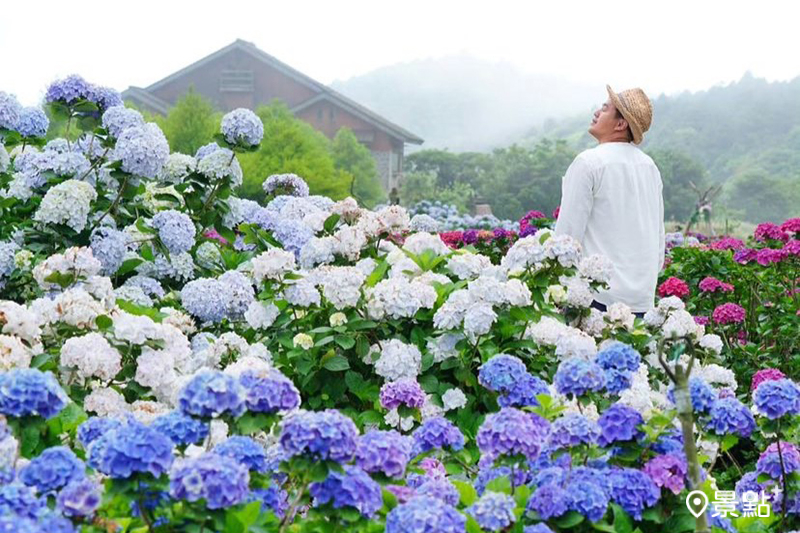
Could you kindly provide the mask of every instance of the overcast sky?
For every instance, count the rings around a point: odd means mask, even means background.
[[[119,3],[113,1],[85,0],[81,2],[32,1],[4,3],[0,23],[0,90],[16,94],[24,105],[36,104],[50,81],[77,72],[90,81],[122,90],[131,85],[146,86],[239,38],[253,42],[263,50],[324,84],[362,74],[382,66],[424,58],[465,53],[489,60],[510,62],[522,71],[555,74],[575,80],[596,83],[602,95],[606,81],[618,90],[638,84],[654,98],[658,93],[705,89],[713,85],[738,80],[746,70],[769,80],[787,80],[800,75],[800,2],[764,0],[740,4],[727,1],[691,0],[590,2],[573,0],[461,1],[442,0],[354,1],[349,0],[222,2],[147,0]]]

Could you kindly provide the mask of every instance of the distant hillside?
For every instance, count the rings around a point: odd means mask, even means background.
[[[584,110],[588,113],[598,101],[598,87],[581,84],[547,76],[522,73],[509,64],[489,62],[463,55],[417,61],[385,67],[345,81],[336,81],[330,86],[426,139],[423,148],[446,148],[452,151],[486,150],[512,143],[549,119],[559,119]]]

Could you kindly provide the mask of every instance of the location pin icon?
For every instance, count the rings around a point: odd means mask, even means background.
[[[708,496],[702,491],[696,490],[689,493],[686,498],[686,505],[691,514],[696,518],[699,518],[705,511],[709,503]]]

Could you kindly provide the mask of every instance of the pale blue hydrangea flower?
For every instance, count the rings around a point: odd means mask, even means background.
[[[113,290],[115,299],[121,299],[142,307],[153,307],[153,300],[139,287],[127,285],[124,285]]]
[[[126,248],[128,240],[128,236],[125,232],[119,231],[109,227],[100,227],[93,231],[90,241],[90,247],[95,258],[99,260],[102,265],[101,274],[107,276],[115,274],[124,261],[126,253]]]
[[[2,91],[0,91],[0,129],[7,129],[12,130],[16,128],[22,111],[22,107],[19,103],[15,96]]]
[[[155,123],[149,123],[142,126],[129,128],[120,133],[114,152],[114,158],[122,161],[122,170],[135,175],[148,178],[155,178],[159,173],[169,157],[169,145],[161,129]]]
[[[122,106],[116,106],[108,109],[102,116],[102,123],[104,128],[108,131],[111,136],[117,138],[127,129],[133,127],[142,127],[145,123],[143,116],[138,111]]]
[[[183,306],[189,313],[203,322],[218,322],[227,316],[227,311],[230,305],[232,294],[229,286],[215,279],[201,278],[187,283],[181,291],[180,295]]]
[[[264,132],[263,124],[260,118],[249,109],[242,108],[238,108],[224,115],[221,122],[221,130],[227,142],[231,144],[239,144],[245,146],[254,146],[259,144],[263,138]]]
[[[20,114],[16,129],[23,137],[45,137],[49,126],[49,120],[46,115],[41,109],[34,107],[25,107]]]
[[[465,511],[472,516],[481,528],[486,531],[499,531],[508,527],[516,521],[515,511],[516,505],[515,499],[506,494],[494,492],[487,492]]]
[[[250,304],[255,298],[255,293],[250,279],[240,272],[232,270],[224,273],[218,279],[220,283],[224,284],[229,288],[230,294],[230,298],[228,302],[227,316],[232,319],[238,319],[242,317]]]
[[[243,179],[243,175],[241,167],[234,153],[230,150],[226,148],[221,148],[215,144],[212,146],[217,146],[216,150],[212,149],[201,158],[198,157],[198,163],[197,170],[210,179],[217,180],[221,180],[225,178],[229,178],[231,182],[231,186],[235,188],[241,185]]]
[[[168,210],[157,213],[152,219],[152,226],[158,230],[160,240],[166,246],[170,253],[178,254],[183,252],[187,252],[194,246],[196,233],[196,229],[194,224],[189,216],[176,210]]]
[[[295,174],[276,174],[268,177],[262,185],[265,192],[271,195],[287,195],[299,197],[307,197],[309,194],[309,187],[303,179]]]
[[[47,89],[45,97],[45,101],[49,103],[57,101],[69,104],[73,103],[80,99],[87,99],[90,93],[90,84],[84,80],[81,76],[74,74],[62,79],[54,81]]]
[[[13,242],[0,242],[0,287],[2,286],[3,280],[11,275],[15,268],[15,255],[19,249],[19,245]]]
[[[10,165],[10,157],[4,145],[0,141],[0,173],[5,173],[8,169]]]
[[[151,297],[160,298],[164,297],[165,292],[161,284],[155,279],[147,276],[137,275],[126,280],[123,286],[133,286],[141,288],[145,294]]]

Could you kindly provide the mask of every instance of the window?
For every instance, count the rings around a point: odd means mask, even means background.
[[[220,92],[254,92],[254,79],[253,72],[249,70],[223,70],[220,77]]]

